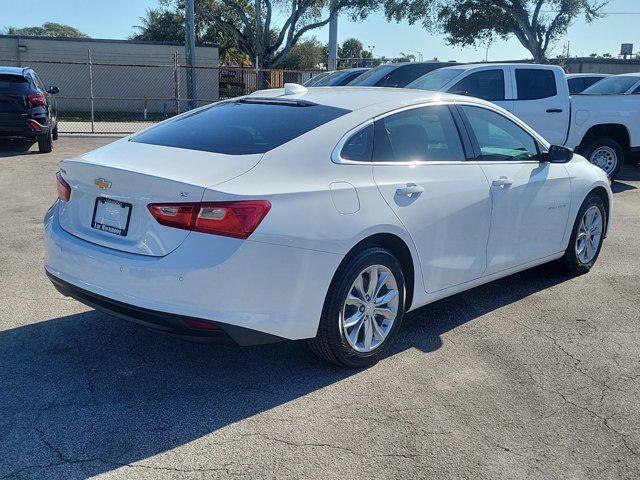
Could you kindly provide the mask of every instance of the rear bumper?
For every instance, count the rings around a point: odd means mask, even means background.
[[[157,331],[193,341],[206,343],[229,344],[244,346],[272,343],[284,340],[283,338],[249,329],[235,326],[216,323],[203,319],[153,310],[139,307],[114,300],[83,289],[58,278],[46,271],[48,277],[59,292],[93,308]],[[210,325],[212,328],[194,328],[188,325],[193,321]]]
[[[187,327],[187,320],[211,322],[236,343],[246,345],[277,341],[281,339],[297,340],[315,336],[329,284],[341,260],[341,255],[255,241],[230,238],[193,232],[172,252],[160,258],[123,252],[83,240],[63,230],[58,220],[58,202],[45,215],[45,269],[58,289],[88,305],[169,333],[190,336],[211,336],[213,332]]]
[[[0,137],[6,138],[13,137],[25,137],[34,138],[39,135],[48,133],[50,127],[46,120],[41,118],[33,118],[21,116],[5,115],[0,114]],[[32,123],[33,121],[37,122],[40,130],[36,129]]]

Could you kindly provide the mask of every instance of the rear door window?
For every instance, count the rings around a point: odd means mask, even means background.
[[[555,76],[553,70],[543,69],[529,69],[517,68],[515,71],[517,90],[517,96],[518,100],[534,100],[552,97],[557,95],[557,90]]]
[[[219,103],[203,109],[192,112],[156,126],[133,137],[130,141],[142,143],[232,155],[243,155],[264,153],[284,144],[299,136],[304,134],[349,112],[345,109],[299,101],[283,101],[274,99],[247,98],[240,100]]]
[[[500,101],[505,100],[505,86],[504,73],[502,69],[495,69],[493,70],[484,70],[473,73],[462,79],[449,89],[450,93],[466,95],[490,101]]]
[[[453,161],[464,161],[465,157],[459,134],[449,108],[445,105],[438,105],[411,109],[387,116],[377,121],[375,125],[375,142],[373,159],[377,162]]]

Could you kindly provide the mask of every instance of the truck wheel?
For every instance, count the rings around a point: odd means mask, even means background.
[[[589,142],[581,151],[584,156],[592,163],[604,170],[612,182],[618,176],[624,162],[624,152],[620,144],[611,138],[603,137],[598,137]]]
[[[47,133],[42,135],[37,136],[38,142],[39,153],[48,153],[52,151],[53,143],[51,130]]]

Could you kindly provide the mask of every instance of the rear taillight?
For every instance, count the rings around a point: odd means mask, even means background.
[[[57,190],[58,198],[63,201],[69,201],[71,193],[71,188],[69,184],[64,180],[60,172],[56,172],[56,186]]]
[[[35,105],[44,105],[46,102],[46,97],[44,93],[30,93],[29,95],[28,93],[28,98],[29,102]]]
[[[151,204],[147,206],[151,213],[160,224],[172,227],[213,234],[243,239],[248,238],[255,230],[270,210],[271,205],[268,201],[258,200],[250,200],[246,201],[216,202],[171,204]]]

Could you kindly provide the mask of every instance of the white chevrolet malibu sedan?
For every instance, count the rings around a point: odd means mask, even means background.
[[[500,107],[477,99],[425,91],[347,87],[310,89],[290,84],[285,89],[272,90],[200,108],[61,164],[57,177],[58,199],[46,215],[46,273],[62,293],[93,307],[157,330],[187,338],[250,345],[289,339],[308,339],[313,351],[325,359],[346,366],[359,367],[372,364],[383,356],[399,331],[404,313],[436,300],[555,259],[572,274],[586,274],[597,260],[609,222],[612,197],[606,173],[565,148],[550,146],[541,136]]]

